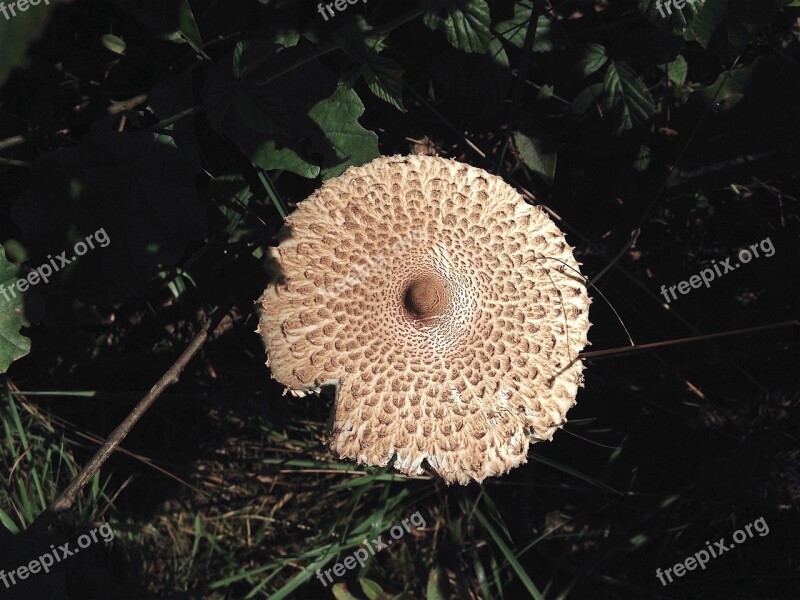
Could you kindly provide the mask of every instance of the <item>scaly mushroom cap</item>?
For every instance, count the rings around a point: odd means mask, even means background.
[[[287,218],[281,243],[269,253],[276,278],[262,295],[259,330],[266,343],[273,377],[299,395],[333,384],[337,389],[329,447],[340,456],[383,467],[396,454],[395,468],[408,475],[421,474],[424,460],[448,482],[464,483],[500,474],[526,462],[529,443],[552,439],[582,384],[583,365],[577,356],[587,343],[589,299],[570,246],[559,229],[540,208],[526,204],[518,193],[497,176],[452,160],[419,155],[383,157],[327,181]]]

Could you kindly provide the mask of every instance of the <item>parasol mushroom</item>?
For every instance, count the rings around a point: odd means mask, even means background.
[[[382,157],[325,182],[288,217],[278,246],[268,252],[274,279],[262,297],[259,330],[266,344],[271,375],[296,395],[319,391],[325,386],[337,387],[328,446],[338,455],[364,464],[385,466],[395,456],[394,468],[408,475],[421,475],[425,462],[448,483],[482,481],[526,462],[529,443],[550,439],[562,425],[581,385],[583,366],[578,356],[587,343],[589,300],[582,275],[563,234],[541,208],[527,204],[517,192],[496,175],[453,160],[421,155]]]

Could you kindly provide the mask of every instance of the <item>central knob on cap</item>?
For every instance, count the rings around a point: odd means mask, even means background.
[[[406,309],[411,316],[417,319],[423,319],[435,316],[441,313],[445,306],[445,291],[442,285],[436,278],[430,277],[427,277],[411,282],[406,289],[404,296],[404,304]]]

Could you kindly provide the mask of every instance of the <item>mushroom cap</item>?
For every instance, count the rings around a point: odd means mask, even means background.
[[[448,483],[467,483],[498,475],[526,462],[529,443],[551,439],[574,403],[584,367],[578,356],[587,343],[589,298],[579,268],[564,235],[540,207],[530,205],[498,176],[454,160],[420,155],[382,157],[327,181],[287,218],[278,246],[268,251],[274,278],[262,297],[259,330],[265,342],[272,376],[299,396],[333,384],[337,389],[328,447],[340,456],[363,464],[384,466],[396,455],[394,467],[406,475],[421,475],[424,461]]]

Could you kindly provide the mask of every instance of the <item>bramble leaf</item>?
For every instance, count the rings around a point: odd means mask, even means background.
[[[605,109],[615,121],[615,128],[617,133],[630,129],[648,119],[655,111],[654,101],[647,87],[640,77],[627,64],[610,61],[606,71],[603,85],[604,89],[603,105]]]
[[[16,282],[21,276],[18,268],[6,259],[5,252],[2,245],[0,245],[0,374],[5,373],[12,363],[30,352],[31,344],[30,339],[20,334],[21,327],[29,326],[24,314],[24,304],[22,293],[16,288]]]
[[[156,273],[178,262],[189,243],[206,236],[207,218],[197,196],[195,180],[201,166],[192,154],[181,149],[170,136],[146,132],[118,132],[110,129],[110,122],[100,122],[86,135],[78,146],[45,154],[34,163],[33,186],[24,193],[12,210],[12,218],[30,244],[31,253],[41,259],[49,253],[55,256],[64,251],[69,263],[54,276],[70,287],[77,297],[99,303],[111,303],[123,296],[143,293]],[[76,258],[73,248],[74,243],[102,229],[110,241]]]
[[[486,50],[491,39],[490,24],[491,20],[489,5],[485,0],[423,0],[423,8],[425,12],[423,19],[425,25],[431,29],[443,31],[450,44],[460,50],[475,53],[482,53]]]

